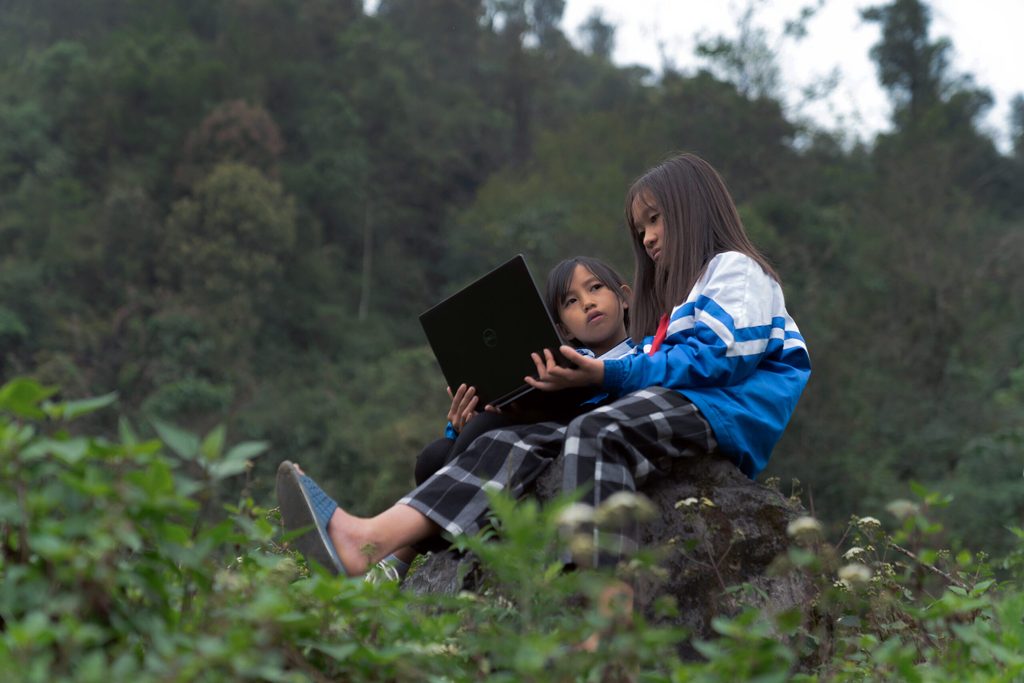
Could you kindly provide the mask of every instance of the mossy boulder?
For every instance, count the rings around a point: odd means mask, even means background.
[[[808,578],[798,572],[776,572],[771,569],[776,558],[786,552],[791,543],[786,527],[793,519],[806,514],[800,505],[774,488],[748,479],[730,462],[720,457],[706,455],[672,459],[665,468],[669,475],[649,479],[639,490],[653,502],[657,514],[640,525],[639,539],[643,547],[656,550],[660,569],[656,574],[645,573],[633,580],[637,607],[652,621],[669,622],[687,629],[693,638],[713,637],[712,620],[716,615],[734,615],[747,605],[771,614],[806,605],[814,598],[814,588]],[[482,579],[476,558],[451,551],[431,555],[421,568],[408,578],[404,588],[421,593],[455,593],[479,588]],[[550,500],[560,492],[561,464],[556,460],[538,481],[534,495],[542,501]],[[659,596],[672,596],[679,608],[675,617],[656,616],[653,607]]]

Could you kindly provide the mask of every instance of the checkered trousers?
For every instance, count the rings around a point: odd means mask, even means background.
[[[556,457],[564,459],[563,490],[584,489],[582,501],[596,507],[618,491],[632,491],[653,473],[660,473],[668,458],[713,451],[717,445],[712,430],[695,405],[675,391],[655,386],[633,393],[563,423],[553,422],[519,425],[484,433],[456,458],[398,502],[418,510],[450,534],[476,534],[486,523],[489,509],[486,490],[505,490],[518,499]],[[595,529],[596,560],[603,565],[635,548],[635,529]]]

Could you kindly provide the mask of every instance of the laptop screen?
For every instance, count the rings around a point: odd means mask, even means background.
[[[476,387],[480,407],[489,404],[502,406],[533,390],[522,379],[527,375],[536,376],[536,368],[529,354],[547,348],[553,350],[562,365],[568,364],[556,350],[563,342],[532,278],[524,257],[517,255],[420,315],[421,324],[446,380],[453,391],[462,383]]]

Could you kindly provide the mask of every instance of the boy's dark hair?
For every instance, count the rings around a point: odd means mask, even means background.
[[[741,252],[756,261],[768,275],[779,281],[779,277],[763,255],[759,252],[747,236],[735,205],[721,177],[707,161],[693,154],[683,153],[657,165],[635,180],[626,195],[625,214],[635,255],[635,274],[630,335],[637,341],[654,333],[660,316],[683,302],[711,259],[717,254],[728,251]],[[656,264],[647,253],[635,223],[632,208],[636,201],[649,206],[652,202],[662,215],[664,228],[662,256]]]
[[[576,256],[562,261],[552,268],[547,277],[546,286],[545,302],[556,322],[560,322],[560,313],[563,301],[569,289],[577,265],[587,269],[603,284],[612,290],[623,303],[630,304],[622,290],[622,286],[627,284],[620,274],[610,266],[598,259],[585,256]],[[629,307],[624,312],[624,320],[628,330],[629,324]]]

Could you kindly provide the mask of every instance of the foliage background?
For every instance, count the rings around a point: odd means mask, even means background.
[[[875,510],[916,481],[954,498],[944,513],[949,545],[1006,551],[1024,514],[1024,269],[1024,98],[1015,101],[1011,152],[1000,152],[977,121],[992,99],[983,86],[949,67],[950,42],[929,33],[927,4],[898,0],[864,12],[883,32],[871,55],[894,104],[893,129],[867,142],[793,118],[783,109],[766,36],[750,21],[702,46],[706,68],[691,74],[616,67],[608,60],[615,29],[596,17],[585,26],[586,49],[574,48],[559,28],[560,0],[382,0],[372,15],[353,0],[222,0],[218,2],[119,0],[9,0],[0,23],[0,381],[29,373],[71,399],[117,392],[122,410],[143,430],[157,417],[203,433],[223,422],[235,437],[269,442],[270,454],[257,462],[249,484],[256,500],[268,500],[276,460],[297,458],[357,513],[387,506],[409,486],[415,452],[441,432],[448,399],[415,317],[435,301],[516,252],[526,253],[539,277],[560,258],[583,252],[632,272],[620,205],[629,180],[674,150],[695,150],[723,172],[750,231],[782,272],[790,308],[810,344],[815,375],[766,474],[800,479],[817,515],[839,526],[851,512]],[[113,417],[100,412],[77,424],[100,433],[114,433]]]

